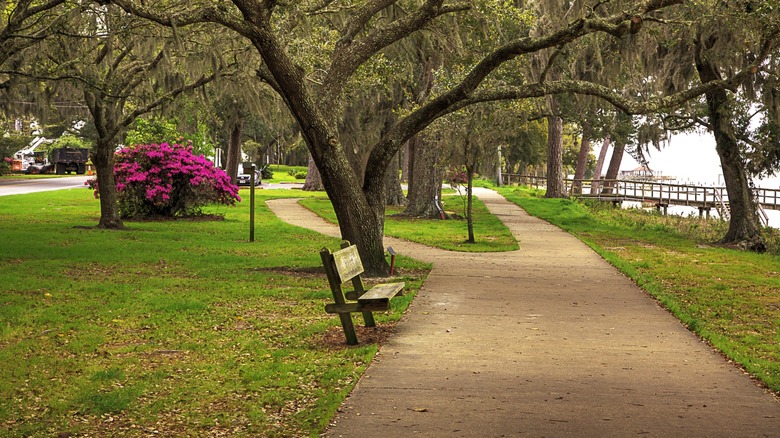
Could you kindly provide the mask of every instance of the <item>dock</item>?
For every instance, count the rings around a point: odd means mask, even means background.
[[[661,182],[645,180],[626,180],[622,179],[608,180],[579,180],[565,179],[566,189],[574,198],[593,199],[607,202],[620,203],[627,201],[650,204],[666,213],[669,206],[685,206],[698,208],[700,215],[709,217],[711,209],[715,209],[721,217],[727,220],[731,217],[727,189],[722,186],[702,186]],[[766,224],[768,220],[765,210],[780,210],[780,189],[754,188],[753,193],[761,220]],[[512,174],[503,174],[504,185],[520,184],[543,189],[546,185],[546,177]]]

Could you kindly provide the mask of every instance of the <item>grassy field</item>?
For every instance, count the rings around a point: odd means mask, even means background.
[[[766,230],[773,254],[757,254],[719,247],[711,243],[726,233],[727,223],[674,216],[664,217],[655,212],[616,209],[604,204],[587,205],[568,200],[542,199],[539,191],[514,188],[500,189],[502,194],[534,215],[549,221],[577,236],[648,291],[690,328],[776,392],[780,392],[780,258],[777,254],[777,230]]]
[[[320,432],[378,349],[376,343],[345,348],[338,318],[326,314],[322,307],[332,299],[320,266],[318,250],[324,246],[338,248],[337,240],[280,223],[262,203],[268,197],[308,196],[300,192],[262,190],[258,192],[255,243],[248,243],[248,203],[208,210],[225,216],[223,221],[130,222],[126,231],[95,230],[100,208],[88,189],[4,197],[0,201],[0,359],[0,436],[55,436],[68,433],[89,436],[311,436]],[[392,311],[377,316],[381,330],[388,330],[411,300],[427,272],[427,266],[400,257],[399,271],[411,293],[394,301]]]
[[[473,210],[475,237],[476,243],[467,243],[467,224],[465,219],[444,220],[408,218],[397,216],[403,211],[404,207],[388,207],[386,211],[385,234],[423,244],[453,251],[470,252],[495,252],[510,251],[518,249],[517,241],[499,219],[489,213],[487,209],[480,200],[474,197]],[[337,223],[335,214],[329,201],[324,197],[312,197],[304,200],[300,203],[318,214],[330,222]],[[444,210],[451,214],[463,215],[463,200],[458,196],[443,196],[442,202]]]
[[[268,167],[273,173],[273,178],[267,180],[263,180],[264,183],[303,183],[305,180],[295,178],[294,174],[297,172],[306,172],[308,167],[302,166],[292,166],[272,164]]]
[[[283,224],[265,207],[264,200],[275,197],[305,197],[305,205],[332,219],[332,210],[322,195],[296,191],[258,190],[255,242],[249,244],[248,201],[233,207],[210,208],[208,212],[225,215],[222,221],[129,222],[127,231],[97,231],[98,203],[86,189],[0,197],[0,362],[0,436],[55,436],[68,433],[90,436],[317,436],[375,354],[376,343],[345,347],[338,319],[324,313],[323,305],[331,300],[318,255],[321,246],[338,247],[338,240]],[[551,221],[580,237],[658,298],[684,322],[772,388],[780,392],[780,262],[777,256],[743,253],[710,245],[722,231],[723,223],[670,217],[540,198],[528,190],[502,189],[503,194],[530,212]],[[424,221],[393,218],[387,219],[387,234],[461,251],[466,234],[465,221]],[[516,244],[479,203],[477,210],[477,245],[464,245],[467,249],[511,250]],[[411,292],[418,290],[429,268],[402,256],[396,263]],[[394,300],[392,311],[378,316],[381,332],[387,332],[414,295]],[[445,209],[460,212],[460,198],[446,197]]]

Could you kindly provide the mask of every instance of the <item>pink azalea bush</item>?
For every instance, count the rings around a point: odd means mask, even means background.
[[[193,154],[191,145],[185,145],[164,143],[160,144],[137,145],[125,148],[116,153],[114,170],[116,178],[119,209],[122,218],[130,218],[190,216],[200,214],[203,206],[213,203],[233,205],[240,200],[237,186],[231,183],[226,173],[215,166],[202,155],[197,156]],[[97,197],[96,182],[91,185]]]

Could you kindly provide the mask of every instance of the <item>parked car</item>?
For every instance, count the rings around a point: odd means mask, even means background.
[[[243,172],[241,168],[239,168],[239,172],[237,176],[237,184],[240,186],[244,185],[249,186],[251,183],[251,175]],[[255,186],[259,186],[261,183],[261,172],[257,169],[255,172]]]

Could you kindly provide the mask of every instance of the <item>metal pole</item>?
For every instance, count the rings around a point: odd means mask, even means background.
[[[391,256],[390,275],[394,275],[394,268],[396,252],[394,250],[391,246],[388,246],[387,249],[388,252]]]
[[[249,241],[254,243],[254,236],[255,214],[255,193],[256,165],[252,163],[251,167],[250,180],[250,234]]]

